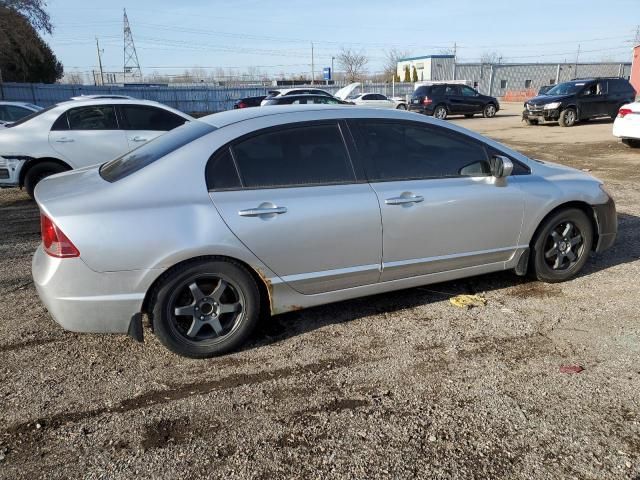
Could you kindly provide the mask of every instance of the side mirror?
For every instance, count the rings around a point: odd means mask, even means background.
[[[514,166],[512,161],[508,157],[500,155],[494,155],[490,161],[490,165],[491,173],[494,177],[498,178],[502,178],[510,176],[512,174]]]

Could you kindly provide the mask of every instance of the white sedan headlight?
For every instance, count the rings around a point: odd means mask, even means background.
[[[543,108],[546,110],[558,109],[557,108],[561,106],[561,102],[554,102],[546,104],[545,104]]]

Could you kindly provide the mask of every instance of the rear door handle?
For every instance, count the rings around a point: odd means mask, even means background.
[[[265,215],[279,214],[283,214],[287,212],[287,207],[278,207],[274,206],[272,207],[268,207],[258,206],[260,207],[249,209],[241,210],[237,213],[241,216],[246,217],[255,217]]]
[[[56,143],[71,143],[75,140],[70,138],[64,137],[56,140]]]
[[[138,136],[135,136],[131,138],[132,141],[137,142],[145,142],[149,139]]]
[[[385,200],[385,204],[390,205],[399,205],[417,203],[424,201],[424,197],[419,195],[413,195],[411,196],[407,196],[393,197]]]

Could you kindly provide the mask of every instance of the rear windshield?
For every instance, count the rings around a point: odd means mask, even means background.
[[[14,122],[7,124],[5,128],[12,128],[22,124],[30,120],[43,114],[56,107],[58,105],[54,105],[47,108],[42,109],[40,106],[38,112],[34,112]]]
[[[429,88],[428,86],[422,86],[420,87],[419,87],[414,91],[413,96],[416,97],[424,96],[428,94]]]
[[[149,165],[159,159],[195,140],[215,130],[217,128],[207,123],[196,121],[191,121],[127,153],[122,156],[103,164],[100,168],[100,174],[103,179],[110,182],[115,182]]]

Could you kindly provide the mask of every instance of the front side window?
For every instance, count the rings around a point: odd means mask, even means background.
[[[463,96],[472,97],[476,96],[476,94],[477,92],[469,87],[465,86],[461,87],[462,94]]]
[[[146,106],[134,105],[121,105],[121,110],[124,122],[123,129],[130,130],[169,131],[185,123],[185,119],[171,112],[159,108]]]
[[[71,109],[66,113],[70,130],[113,130],[118,129],[114,105],[98,105]]]
[[[367,94],[362,97],[362,100],[368,101],[369,100],[374,100],[374,95],[370,94]]]
[[[469,176],[489,176],[490,168],[485,149],[482,145],[457,133],[409,122],[388,122],[372,120],[354,121],[356,128],[358,149],[366,167],[368,177],[370,181],[386,181]]]
[[[355,182],[354,173],[338,125],[332,123],[273,130],[250,137],[235,144],[232,148],[235,160],[245,188],[268,188],[347,183]]]

